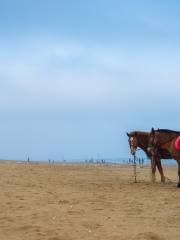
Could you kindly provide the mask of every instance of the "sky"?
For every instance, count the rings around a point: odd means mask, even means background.
[[[180,130],[179,120],[180,116],[180,70],[179,66],[180,58],[180,2],[176,0],[169,1],[165,0],[150,0],[146,1],[140,0],[135,1],[131,0],[122,1],[118,0],[93,0],[89,1],[75,0],[0,0],[0,152],[0,159],[14,159],[25,160],[28,156],[33,160],[43,160],[52,159],[56,160],[71,159],[130,157],[126,133],[133,130],[150,131],[151,127]]]

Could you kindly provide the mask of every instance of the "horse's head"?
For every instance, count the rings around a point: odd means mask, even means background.
[[[137,133],[135,132],[130,132],[132,133],[127,133],[128,139],[129,144],[132,156],[133,155],[135,155],[137,147],[138,147],[138,142]]]

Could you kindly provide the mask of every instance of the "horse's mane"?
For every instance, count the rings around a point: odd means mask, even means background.
[[[158,132],[162,132],[171,133],[180,134],[180,131],[176,131],[167,129],[158,129],[154,131]]]
[[[133,131],[128,134],[133,135],[139,135],[137,134],[144,135],[149,135],[149,132],[139,131]]]

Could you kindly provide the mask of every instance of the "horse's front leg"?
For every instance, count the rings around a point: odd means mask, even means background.
[[[151,158],[151,163],[152,177],[152,182],[155,182],[156,180],[155,171],[156,173],[156,162],[154,157]]]
[[[160,174],[161,176],[161,182],[165,182],[165,177],[163,171],[162,165],[161,164],[161,160],[157,157],[155,160]]]

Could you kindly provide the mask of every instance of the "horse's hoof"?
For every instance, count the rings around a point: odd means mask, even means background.
[[[180,188],[180,181],[177,185],[178,188]]]

